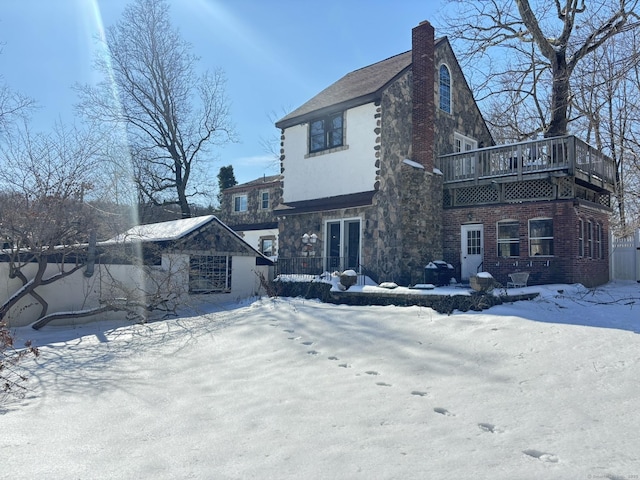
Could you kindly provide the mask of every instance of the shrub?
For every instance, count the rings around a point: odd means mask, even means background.
[[[26,392],[26,388],[23,384],[27,379],[26,375],[21,371],[19,364],[29,356],[37,357],[39,353],[38,349],[32,345],[30,341],[25,342],[24,348],[16,348],[14,335],[11,332],[5,322],[0,322],[0,406],[9,396],[15,396],[22,398]]]

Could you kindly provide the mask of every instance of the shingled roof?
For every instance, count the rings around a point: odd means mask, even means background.
[[[310,113],[339,104],[345,103],[345,108],[370,102],[377,92],[411,64],[411,51],[409,51],[349,73],[276,123],[276,128],[285,128],[304,121],[304,117]]]
[[[277,175],[265,176],[240,184],[225,188],[224,191],[226,193],[231,193],[237,191],[249,190],[254,188],[263,187],[266,185],[275,183],[279,182],[281,178],[280,174]]]
[[[304,122],[317,115],[324,109],[329,109],[338,105],[343,109],[349,108],[371,102],[380,95],[381,91],[393,80],[411,66],[412,60],[412,52],[408,51],[354,71],[346,75],[295,110],[281,119],[276,124],[276,128],[286,128]],[[435,41],[436,47],[444,37]]]

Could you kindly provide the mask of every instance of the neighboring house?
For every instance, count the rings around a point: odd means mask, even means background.
[[[572,136],[496,147],[446,37],[435,40],[433,27],[425,21],[412,30],[412,50],[350,73],[277,122],[281,132],[282,204],[276,207],[280,220],[278,269],[358,270],[379,280],[408,285],[423,282],[425,264],[442,259],[454,266],[457,279],[467,280],[478,271],[487,271],[505,285],[511,272],[530,271],[529,284],[558,282],[596,285],[608,281],[609,201],[614,173],[612,161]]]
[[[71,276],[46,286],[39,287],[37,293],[49,303],[49,313],[87,310],[111,303],[129,301],[133,298],[143,304],[157,302],[159,297],[170,298],[173,303],[188,305],[226,303],[261,294],[260,274],[269,279],[272,262],[248,244],[214,215],[137,226],[112,239],[97,243],[95,261]],[[7,319],[11,326],[29,325],[39,319],[40,306],[28,297],[12,309]],[[20,287],[20,281],[9,279],[7,263],[0,263],[0,276],[3,280],[0,292],[0,301],[4,301]],[[53,261],[48,275],[55,274],[58,267]],[[102,313],[100,319],[115,315]]]
[[[274,258],[278,256],[278,220],[274,213],[274,207],[280,203],[281,197],[281,175],[264,176],[255,180],[224,189],[221,198],[221,211],[220,218],[247,242],[267,257]]]

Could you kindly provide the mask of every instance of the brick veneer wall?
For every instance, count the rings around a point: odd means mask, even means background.
[[[573,200],[561,200],[549,202],[537,202],[444,209],[444,259],[453,265],[459,279],[461,264],[460,254],[461,234],[461,225],[479,223],[484,225],[484,257],[483,270],[492,274],[496,280],[505,285],[508,280],[508,274],[518,271],[530,271],[529,285],[557,283],[581,283],[588,287],[606,283],[609,279],[608,259],[609,245],[609,211],[594,204]],[[550,257],[529,257],[528,220],[535,218],[552,218],[554,230],[554,255]],[[579,218],[602,225],[602,241],[603,259],[579,257]],[[506,258],[497,256],[497,221],[508,219],[519,220],[520,256]]]

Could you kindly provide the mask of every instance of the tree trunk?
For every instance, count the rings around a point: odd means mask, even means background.
[[[570,73],[566,60],[566,52],[563,50],[558,52],[552,60],[552,87],[551,110],[551,115],[549,124],[545,132],[545,137],[552,137],[563,136],[567,134],[568,126],[568,121],[567,116],[569,100],[569,93],[570,89],[569,84]]]

